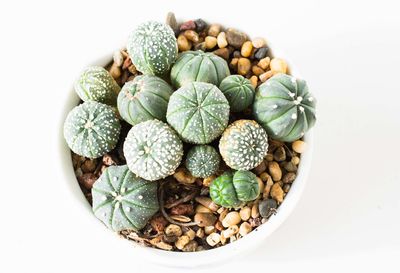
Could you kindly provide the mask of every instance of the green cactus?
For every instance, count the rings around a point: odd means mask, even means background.
[[[149,21],[138,26],[131,34],[128,40],[127,50],[131,59],[137,70],[145,74],[161,76],[168,72],[171,66],[176,60],[178,53],[178,48],[176,39],[173,30],[168,25],[157,22]]]
[[[181,141],[174,131],[166,124],[158,120],[148,120],[132,127],[127,136],[123,147],[123,151],[129,168],[135,174],[147,180],[153,181],[161,179],[173,174],[175,170],[179,165],[183,156],[183,145]]]
[[[93,207],[93,211],[96,217],[102,221],[107,227],[115,231],[119,231],[127,229],[132,229],[137,231],[143,228],[151,217],[157,212],[159,208],[157,194],[157,183],[145,180],[136,176],[130,171],[126,165],[121,166],[112,166],[108,167],[94,184],[92,189]]]
[[[191,174],[195,177],[205,178],[212,175],[217,172],[220,162],[220,156],[216,150],[212,146],[206,145],[197,145],[192,147],[187,154],[185,163],[186,167]]]
[[[193,82],[182,87],[172,94],[168,105],[167,116],[167,121],[177,132],[182,139],[186,142],[198,144],[205,144],[209,143],[221,135],[228,123],[229,117],[229,103],[221,91],[215,86],[209,83],[197,82]]]
[[[73,152],[79,155],[90,158],[97,158],[114,149],[118,141],[121,126],[113,108],[107,105],[93,101],[88,101],[72,109],[65,120],[64,127],[64,137],[68,145]]]
[[[172,88],[163,80],[155,76],[149,75],[143,75],[134,77],[134,80],[125,83],[118,97],[118,109],[120,114],[123,119],[132,125],[135,125],[141,122],[152,119],[157,119],[162,121],[166,121],[166,114],[168,103],[170,96],[173,92]]]
[[[258,87],[253,106],[253,113],[256,119],[265,129],[271,138],[282,141],[291,142],[300,138],[315,124],[316,118],[315,113],[316,101],[309,91],[305,81],[285,74],[277,74]]]
[[[118,94],[120,90],[119,86],[107,70],[102,67],[97,66],[93,66],[85,69],[75,83],[74,87],[76,92],[80,98],[84,101],[95,101],[103,103],[110,105],[115,106]]]
[[[264,129],[256,122],[252,120],[238,120],[229,125],[228,127],[224,132],[219,143],[219,149],[223,159],[228,166],[236,170],[249,170],[254,168],[262,162],[267,153],[268,147],[268,137]]]
[[[254,97],[255,92],[254,88],[249,80],[244,77],[240,75],[231,75],[222,80],[221,85],[220,83],[219,88],[225,96],[229,102],[231,111],[234,112],[240,112],[244,110],[252,104]]]

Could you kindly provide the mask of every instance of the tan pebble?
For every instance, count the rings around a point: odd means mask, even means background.
[[[212,211],[208,208],[200,204],[201,205],[197,205],[195,211],[197,213],[212,213]]]
[[[224,229],[224,228],[221,221],[217,221],[214,226],[216,229],[216,230],[221,231]]]
[[[154,244],[157,248],[170,251],[171,250],[173,249],[172,245],[166,243],[162,241],[159,242],[155,244]]]
[[[250,81],[253,87],[256,88],[257,86],[258,81],[258,77],[254,75],[250,78]]]
[[[286,193],[288,193],[291,187],[291,184],[284,184],[282,189],[284,189],[282,190]]]
[[[224,218],[225,218],[229,211],[229,210],[225,208],[221,213],[220,211],[220,214],[218,218],[220,222],[221,221],[222,222]]]
[[[185,30],[183,34],[186,38],[194,43],[198,43],[199,41],[199,37],[198,33],[193,30]]]
[[[205,39],[205,45],[207,49],[213,49],[217,44],[217,38],[216,38],[212,36],[207,36]]]
[[[173,174],[173,177],[179,182],[185,184],[193,184],[196,180],[196,178],[191,175],[186,169],[181,169],[179,170]]]
[[[194,221],[197,222],[199,227],[212,226],[216,222],[217,218],[214,214],[208,213],[196,213],[194,217]]]
[[[263,82],[267,81],[267,80],[273,76],[273,72],[270,70],[260,75],[259,76],[260,81]]]
[[[249,59],[245,58],[239,58],[238,63],[238,74],[242,75],[246,75],[250,70],[251,67],[251,63]]]
[[[292,143],[292,149],[296,152],[301,154],[302,153],[306,150],[307,146],[305,142],[301,140],[297,140]]]
[[[207,236],[206,241],[210,246],[214,246],[218,244],[219,243],[221,238],[220,234],[216,233],[211,233],[211,234]]]
[[[188,236],[184,235],[182,237],[181,235],[175,243],[175,245],[178,249],[182,250],[184,246],[188,244],[190,240]]]
[[[268,169],[271,176],[274,181],[280,181],[282,177],[282,171],[278,163],[274,161],[268,164]]]
[[[244,57],[249,57],[251,54],[253,49],[253,45],[251,41],[247,41],[244,43],[243,44],[241,48],[241,55]]]
[[[131,65],[128,67],[128,71],[133,74],[136,74],[137,73],[137,69],[136,69],[135,65],[131,64],[133,65]]]
[[[265,198],[263,199],[268,198],[268,196],[269,196],[272,185],[274,184],[272,179],[269,175],[269,179],[266,181],[263,193],[263,198]]]
[[[216,179],[216,176],[214,175],[207,177],[203,179],[203,186],[209,187],[211,185],[212,181]]]
[[[230,63],[231,68],[237,68],[239,58],[232,58],[231,62]]]
[[[258,76],[266,72],[260,67],[256,65],[255,65],[253,66],[252,67],[252,71],[254,75]]]
[[[199,196],[195,198],[196,202],[200,203],[201,204],[206,207],[215,212],[216,211],[220,208],[218,205],[213,202],[211,198],[200,196]]]
[[[292,183],[296,178],[296,174],[293,172],[289,172],[285,174],[282,179],[282,182],[286,184],[288,183]]]
[[[121,67],[124,61],[124,58],[120,50],[118,50],[114,52],[113,57],[114,64],[119,67]]]
[[[192,252],[197,251],[198,243],[195,241],[191,241],[183,247],[182,251],[185,252]]]
[[[278,58],[273,58],[270,63],[270,67],[273,74],[282,73],[286,73],[287,71],[287,64],[284,59]]]
[[[247,206],[246,206],[242,208],[239,212],[241,220],[246,221],[250,218],[251,214],[251,208]]]
[[[264,70],[266,70],[270,64],[270,57],[266,57],[262,59],[257,63],[259,64],[256,64]]]
[[[284,192],[279,183],[274,183],[272,186],[271,191],[270,193],[272,198],[274,198],[277,202],[281,203],[283,200],[284,196]]]
[[[96,168],[96,160],[93,160],[89,159],[85,161],[81,166],[82,171],[85,173],[94,172]]]
[[[193,240],[195,238],[196,234],[194,230],[190,229],[188,229],[185,233],[185,235],[189,237],[190,240]]]
[[[226,209],[227,208],[221,207],[217,210],[218,215],[219,214],[223,213]]]
[[[261,176],[259,176],[260,178],[263,182],[267,182],[269,180],[273,181],[272,180],[272,179],[270,175],[266,172],[263,173],[259,175]]]
[[[219,48],[225,48],[228,44],[227,39],[226,41],[226,36],[225,32],[220,32],[217,37],[217,43]]]
[[[222,245],[225,245],[227,243],[228,239],[229,238],[226,238],[221,232],[220,241]]]
[[[230,226],[239,224],[241,220],[239,213],[235,211],[231,211],[233,212],[229,212],[224,219],[223,218],[222,224],[224,227],[228,227]]]
[[[265,160],[267,160],[267,162],[273,161],[274,160],[273,155],[274,154],[268,153],[267,154],[265,157]]]
[[[282,146],[281,146],[277,148],[276,149],[273,155],[275,161],[280,162],[285,161],[286,159],[286,152],[284,147]]]
[[[227,228],[227,229],[222,231],[221,234],[221,236],[226,237],[224,238],[229,238],[234,235],[238,233],[239,231],[239,227],[236,225],[234,225]]]
[[[242,236],[246,235],[252,231],[252,228],[250,224],[246,222],[243,222],[240,226],[239,230],[239,234]]]
[[[183,35],[179,35],[177,41],[178,47],[180,51],[187,51],[191,49],[191,42],[189,42],[187,38]]]
[[[168,225],[165,229],[164,232],[167,236],[171,236],[173,235],[178,237],[182,235],[182,231],[180,227],[179,226],[174,224],[172,224]]]
[[[201,228],[197,230],[196,233],[196,237],[200,238],[204,238],[205,234],[204,229]]]
[[[206,226],[205,228],[204,226],[204,231],[206,235],[208,235],[214,232],[216,231],[214,230],[216,230],[214,226]]]
[[[267,168],[267,166],[263,160],[258,166],[253,169],[253,172],[258,175],[259,175],[264,172],[265,172],[265,171]]]
[[[263,192],[264,190],[265,185],[264,184],[262,180],[258,177],[256,178],[259,186],[259,194]]]
[[[114,62],[111,67],[109,72],[111,76],[115,79],[118,79],[121,75],[121,70],[120,66],[117,66]]]
[[[264,38],[259,37],[255,37],[257,38],[252,39],[252,45],[256,48],[260,48],[266,46],[266,42]]]
[[[300,162],[300,158],[298,156],[294,156],[291,158],[291,162],[295,165],[298,165]]]
[[[252,218],[256,218],[260,216],[259,210],[258,207],[259,201],[257,201],[259,200],[255,201],[252,207],[251,212],[251,216]]]
[[[215,37],[217,37],[221,30],[221,25],[217,24],[214,24],[210,25],[210,26],[208,30],[208,35]]]

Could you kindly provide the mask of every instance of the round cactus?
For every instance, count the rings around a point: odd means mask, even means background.
[[[230,72],[226,61],[222,58],[212,53],[207,53],[200,51],[187,51],[180,54],[176,62],[173,66],[171,70],[171,81],[174,87],[178,88],[187,84],[191,82],[204,82],[211,83],[218,86],[224,78],[230,75]]]
[[[135,174],[145,179],[153,181],[161,179],[173,174],[175,170],[179,165],[182,159],[183,153],[183,145],[181,141],[174,131],[166,124],[158,120],[148,120],[132,127],[128,133],[123,147],[123,151],[129,168]]]
[[[186,167],[193,176],[196,177],[204,178],[212,175],[218,170],[220,162],[220,156],[216,150],[212,146],[206,145],[196,145],[190,149],[187,155],[185,163]]]
[[[193,82],[182,87],[173,93],[170,98],[167,111],[167,121],[177,132],[184,141],[197,144],[208,144],[222,134],[228,123],[229,117],[229,103],[221,91],[215,86],[209,83]]]
[[[110,105],[115,106],[118,94],[120,90],[119,86],[107,70],[102,67],[96,66],[86,68],[75,83],[74,87],[76,92],[80,98],[84,101],[95,101],[103,103]]]
[[[285,74],[277,74],[258,87],[253,106],[253,113],[256,119],[264,128],[270,136],[274,139],[287,142],[291,142],[300,138],[314,125],[316,120],[315,111],[316,101],[309,91],[305,81]]]
[[[114,149],[118,141],[121,126],[113,108],[104,104],[92,101],[87,101],[71,110],[66,119],[64,125],[64,137],[68,145],[73,152],[82,156],[90,158],[97,158]]]
[[[118,97],[118,109],[120,114],[123,119],[132,125],[135,125],[141,122],[152,119],[158,119],[166,122],[166,114],[169,98],[173,91],[171,87],[163,80],[155,76],[149,75],[142,75],[134,78],[134,80],[127,82],[123,87]]]
[[[96,217],[102,221],[107,227],[115,231],[120,231],[126,229],[132,229],[137,231],[143,228],[151,217],[158,211],[159,207],[157,196],[157,183],[145,180],[136,176],[130,171],[126,165],[121,166],[112,166],[108,167],[94,184],[92,189],[93,205],[93,211]]]
[[[157,22],[149,21],[138,26],[131,34],[128,40],[127,49],[129,55],[133,63],[139,71],[144,74],[157,75],[164,75],[170,68],[176,59],[178,54],[178,48],[176,39],[173,30],[168,25]]]
[[[242,206],[246,202],[253,201],[259,196],[260,190],[256,175],[249,171],[237,171],[233,174],[232,171],[227,171],[222,175],[217,178],[211,183],[210,188],[210,195],[212,199],[215,203],[224,207],[231,208],[236,208]]]
[[[229,102],[231,111],[234,112],[240,112],[244,110],[252,104],[254,98],[255,90],[250,81],[242,76],[240,75],[231,75],[222,80],[221,85],[220,83],[219,88],[223,93]]]
[[[223,159],[228,166],[236,170],[249,170],[259,165],[263,160],[267,153],[268,147],[268,137],[264,129],[256,122],[252,120],[238,120],[229,125],[228,127],[224,132],[219,143],[219,149]]]

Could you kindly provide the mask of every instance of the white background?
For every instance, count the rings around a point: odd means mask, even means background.
[[[178,17],[189,19],[199,17],[220,22],[236,22],[232,26],[245,30],[255,24],[254,31],[283,48],[308,82],[312,91],[318,99],[318,121],[315,131],[315,147],[313,164],[306,189],[296,210],[282,226],[258,248],[232,261],[208,268],[207,272],[366,272],[400,272],[400,29],[400,7],[397,1],[233,1],[146,1],[47,1],[2,1],[0,5],[0,68],[1,72],[0,97],[1,178],[0,201],[0,272],[119,272],[135,272],[170,271],[141,261],[140,257],[130,260],[120,260],[118,254],[111,249],[102,249],[101,238],[93,235],[86,227],[87,216],[79,213],[80,208],[66,192],[65,182],[59,173],[58,144],[61,110],[72,82],[83,67],[100,56],[119,47],[136,24],[148,19],[163,20],[167,10],[175,11]]]

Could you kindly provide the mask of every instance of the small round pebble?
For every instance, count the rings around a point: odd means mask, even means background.
[[[280,181],[282,177],[282,171],[278,163],[274,161],[268,164],[268,169],[271,176],[274,181]]]
[[[299,153],[303,153],[306,149],[307,147],[305,146],[307,146],[305,142],[301,140],[297,140],[292,143],[292,148],[295,152]]]
[[[264,38],[260,37],[255,37],[257,38],[252,39],[252,45],[256,48],[260,48],[265,47],[266,43],[266,40]]]
[[[260,60],[266,57],[269,49],[268,47],[260,47],[262,48],[258,48],[255,53],[254,56],[255,59]]]
[[[180,52],[181,51],[187,51],[191,49],[191,44],[188,40],[184,35],[179,35],[177,41],[178,47]]]
[[[291,160],[291,161],[294,165],[298,165],[300,162],[300,158],[297,156],[293,156]]]
[[[270,63],[270,57],[266,57],[261,59],[260,59],[257,65],[263,69],[264,70],[265,70],[269,67]]]
[[[114,52],[113,57],[114,64],[119,67],[121,67],[124,61],[123,55],[122,54],[120,50],[118,50]]]
[[[253,87],[256,88],[257,86],[258,81],[258,77],[254,75],[251,77],[250,76],[250,81]]]
[[[276,200],[269,198],[270,199],[262,200],[259,204],[259,211],[261,216],[265,218],[269,217],[271,215],[272,211],[272,210],[277,208],[277,204]]]
[[[270,70],[260,75],[259,78],[261,82],[265,82],[266,81],[273,76],[273,72]]]
[[[200,19],[197,19],[194,21],[196,26],[196,30],[198,33],[204,30],[207,26],[207,24],[203,19],[199,18]]]
[[[195,22],[191,20],[190,20],[188,21],[187,21],[182,24],[181,23],[180,29],[181,31],[188,30],[194,30],[196,27]]]
[[[245,76],[250,70],[251,66],[251,63],[249,59],[245,58],[240,58],[238,61],[238,74]]]
[[[241,55],[244,57],[249,57],[251,54],[253,49],[253,45],[251,41],[245,41],[247,42],[243,43],[241,50]]]
[[[226,36],[225,32],[220,32],[217,37],[217,43],[219,48],[225,48],[228,44],[227,39],[226,41]]]
[[[270,193],[272,198],[274,198],[277,202],[281,203],[283,200],[284,196],[284,192],[279,183],[274,183],[271,188],[271,192]]]
[[[246,206],[242,208],[239,212],[241,220],[246,221],[250,218],[251,214],[251,208],[247,206]]]
[[[186,235],[182,235],[184,236],[179,237],[177,241],[175,242],[175,246],[180,250],[181,250],[188,244],[190,240],[188,236]]]
[[[194,217],[194,221],[197,222],[199,227],[213,226],[215,223],[217,219],[215,215],[211,213],[196,213]]]
[[[209,245],[213,247],[214,246],[218,244],[220,242],[221,238],[220,234],[216,233],[211,233],[211,234],[207,236],[206,240]]]
[[[215,37],[217,37],[221,30],[221,25],[217,24],[213,24],[209,27],[208,34],[209,35]]]
[[[235,29],[229,28],[226,33],[226,37],[229,44],[236,48],[241,48],[241,47],[246,40],[247,42],[247,35],[244,33]]]
[[[270,67],[274,74],[281,73],[287,73],[287,64],[284,59],[278,58],[273,58],[270,63]]]
[[[205,39],[205,47],[208,49],[213,49],[217,44],[217,38],[216,38],[212,36],[207,36]]]
[[[231,211],[233,212],[229,212],[224,219],[223,218],[222,224],[224,227],[228,227],[230,226],[239,224],[241,220],[241,218],[238,212],[236,211]]]
[[[247,222],[243,222],[240,226],[239,230],[239,234],[242,236],[244,236],[251,232],[252,230],[252,226]]]

